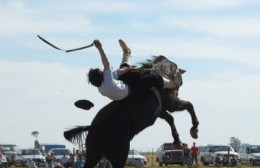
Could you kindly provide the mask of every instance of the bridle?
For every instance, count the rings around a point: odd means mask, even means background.
[[[150,90],[154,93],[158,100],[159,105],[156,113],[158,117],[159,116],[160,116],[162,109],[162,103],[161,96],[157,88],[155,87],[151,87]]]
[[[173,75],[172,81],[173,80],[175,82],[177,76],[179,75],[180,77],[181,73],[179,69],[180,68],[177,68],[177,69]],[[178,77],[177,81],[178,80],[181,80],[177,82],[179,82],[177,88],[176,89],[177,91],[182,84],[182,78]]]

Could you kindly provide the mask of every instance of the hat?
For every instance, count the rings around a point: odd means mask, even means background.
[[[83,99],[81,100],[79,100],[74,103],[75,106],[82,109],[87,110],[88,110],[94,106],[94,105],[91,101]]]

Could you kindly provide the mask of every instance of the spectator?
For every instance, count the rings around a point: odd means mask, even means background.
[[[219,155],[221,154],[217,154],[217,157],[215,159],[215,164],[218,168],[219,167],[223,164],[223,160],[221,156]]]
[[[55,164],[56,158],[54,152],[52,152],[52,153],[47,155],[46,160],[47,164],[46,162],[46,167],[49,168],[55,168]]]
[[[232,156],[231,161],[230,159],[231,163],[231,166],[234,167],[238,166],[238,160],[234,157],[236,156]]]
[[[63,153],[63,155],[60,160],[61,165],[66,168],[70,167],[69,166],[69,159],[66,155],[66,153]]]
[[[74,154],[70,154],[69,163],[70,161],[70,166],[73,166],[75,163],[75,155]]]
[[[26,164],[27,168],[37,168],[37,166],[33,160],[32,159],[28,159],[27,163]]]
[[[85,163],[85,162],[82,155],[78,155],[78,159],[75,164],[75,168],[83,168],[83,167]]]
[[[198,159],[197,158],[199,149],[197,148],[199,147],[197,147],[195,142],[193,142],[193,145],[191,149],[191,165],[193,165],[195,159],[196,166],[197,164],[198,166]]]
[[[183,153],[183,163],[184,167],[186,164],[187,166],[190,165],[190,149],[188,148],[188,144],[184,144]]]

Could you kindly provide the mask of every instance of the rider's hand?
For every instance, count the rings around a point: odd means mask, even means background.
[[[99,40],[94,40],[93,44],[94,42],[94,44],[97,49],[101,49],[102,47],[102,45]]]

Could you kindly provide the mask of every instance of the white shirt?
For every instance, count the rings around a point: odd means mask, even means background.
[[[112,69],[111,68],[104,70],[103,74],[104,78],[104,79],[101,85],[101,86],[98,87],[99,92],[104,96],[105,96],[113,100],[119,100],[123,99],[128,96],[129,92],[129,87],[123,81],[119,80],[118,79],[117,71],[112,71]]]

